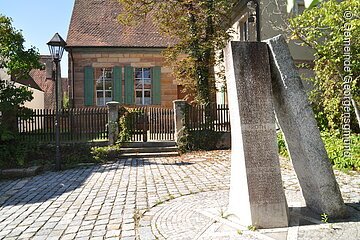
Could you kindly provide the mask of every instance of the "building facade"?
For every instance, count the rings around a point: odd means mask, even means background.
[[[165,66],[165,60],[162,54],[162,50],[175,43],[160,34],[158,30],[152,23],[149,18],[133,26],[125,26],[120,24],[117,17],[122,12],[119,3],[115,1],[75,0],[74,7],[67,37],[67,50],[69,54],[69,81],[71,106],[76,107],[105,106],[108,101],[116,101],[128,106],[145,106],[152,105],[164,107],[172,107],[172,101],[180,97],[179,88],[171,74],[171,70]]]

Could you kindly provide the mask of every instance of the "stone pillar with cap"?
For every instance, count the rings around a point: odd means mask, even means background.
[[[185,112],[187,104],[188,103],[184,100],[175,100],[174,102],[173,100],[174,113],[175,129],[175,133],[174,138],[175,142],[177,142],[182,133],[183,128],[184,130],[185,124]]]
[[[116,142],[118,137],[119,131],[118,121],[119,115],[119,107],[120,103],[115,101],[111,101],[111,102],[106,103],[109,112],[108,119],[108,133],[109,145],[114,145]]]

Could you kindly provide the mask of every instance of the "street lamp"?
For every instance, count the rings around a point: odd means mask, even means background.
[[[47,44],[52,57],[52,59],[55,64],[55,82],[56,114],[55,126],[56,134],[56,154],[55,158],[56,162],[56,169],[57,171],[61,170],[61,165],[60,160],[61,162],[60,151],[60,130],[59,121],[60,123],[59,114],[59,81],[58,77],[59,73],[59,64],[61,60],[64,50],[66,43],[58,33],[56,33],[53,37]]]

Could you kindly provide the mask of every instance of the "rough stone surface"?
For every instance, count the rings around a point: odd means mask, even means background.
[[[300,77],[293,62],[290,52],[283,36],[280,35],[266,41],[270,49],[272,82],[275,110],[278,121],[285,136],[286,141],[303,193],[307,206],[320,213],[326,213],[332,217],[342,217],[346,216],[346,209],[328,157],[318,129],[312,109],[309,103]]]
[[[184,100],[176,100],[174,101],[173,102],[174,112],[175,130],[175,137],[174,135],[175,142],[177,142],[181,133],[181,132],[184,127],[184,123],[185,115],[184,111],[187,104],[188,103]]]
[[[34,176],[38,174],[42,171],[42,167],[38,166],[35,166],[24,169],[12,169],[0,170],[0,179],[8,179],[15,178],[30,177]]]
[[[275,121],[272,100],[271,82],[268,50],[265,43],[251,42],[230,42],[225,51],[226,74],[230,113],[232,144],[232,162],[229,211],[239,218],[239,222],[244,225],[253,225],[260,228],[284,227],[288,225],[288,210],[282,184],[276,138]]]
[[[216,149],[230,149],[231,147],[231,133],[229,132],[221,132],[221,135],[216,145]]]
[[[118,120],[118,109],[120,104],[119,102],[111,101],[113,102],[109,102],[105,105],[107,105],[109,110],[108,125],[108,132],[109,144],[112,145],[117,141],[117,137],[119,133],[119,127],[117,122]]]

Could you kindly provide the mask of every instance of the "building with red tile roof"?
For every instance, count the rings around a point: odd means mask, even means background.
[[[164,58],[161,52],[169,46],[173,45],[175,41],[163,36],[154,25],[149,17],[135,26],[125,26],[119,23],[118,16],[122,10],[120,5],[117,1],[109,0],[75,0],[67,38],[67,50],[69,54],[69,71],[70,97],[73,107],[94,106],[104,106],[106,102],[114,100],[127,105],[154,105],[166,107],[171,107],[173,100],[178,99],[178,86],[171,74],[171,70],[164,65]]]

